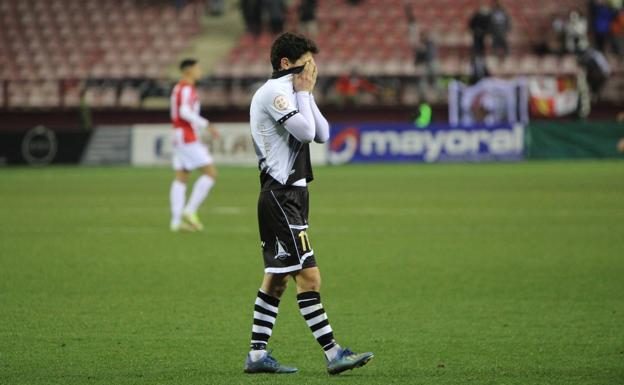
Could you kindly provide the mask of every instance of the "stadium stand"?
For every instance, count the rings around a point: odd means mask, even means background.
[[[370,76],[391,76],[406,77],[423,74],[423,70],[414,66],[405,8],[406,0],[367,0],[353,6],[344,0],[320,0],[317,15],[319,31],[315,38],[321,48],[317,61],[327,76],[338,76],[356,67],[360,74]],[[579,70],[577,59],[572,55],[535,55],[534,48],[544,37],[544,32],[552,24],[552,15],[575,9],[584,9],[587,3],[582,0],[566,0],[556,1],[527,0],[520,2],[511,1],[503,2],[512,19],[512,30],[509,37],[511,55],[502,60],[492,55],[487,56],[486,61],[493,76],[577,74]],[[467,76],[470,71],[470,51],[472,39],[468,26],[469,18],[479,6],[480,0],[417,0],[409,3],[420,30],[431,34],[438,47],[438,74],[442,76]],[[218,76],[227,77],[264,76],[270,69],[267,55],[272,39],[271,33],[265,32],[258,37],[248,34],[241,37],[237,46],[230,52],[228,61],[217,70]],[[605,90],[606,99],[619,99],[624,95],[624,69],[615,56],[607,56],[616,77]],[[288,10],[286,29],[297,30],[297,7],[294,3]]]
[[[156,95],[166,96],[171,82],[164,70],[177,61],[190,38],[199,34],[206,0],[187,0],[183,9],[177,10],[172,0],[120,0],[0,0],[0,82],[0,107],[38,107],[75,106],[83,101],[94,107],[139,107],[144,96],[156,89]],[[365,0],[354,6],[345,0],[319,0],[317,14],[318,33],[315,38],[322,49],[317,60],[324,76],[332,80],[353,71],[382,83],[396,84],[397,98],[388,97],[386,103],[417,104],[423,96],[415,77],[424,74],[424,69],[415,65],[404,4],[409,4],[420,31],[429,32],[437,46],[437,73],[441,78],[469,76],[470,70],[470,52],[472,40],[468,26],[468,20],[481,3],[477,0]],[[585,0],[563,0],[557,1],[525,0],[503,2],[511,18],[512,30],[508,37],[511,47],[511,54],[503,59],[488,54],[486,62],[491,74],[497,76],[578,74],[581,67],[573,55],[537,55],[533,52],[552,23],[552,16],[574,9],[586,9]],[[271,72],[267,53],[274,36],[266,31],[257,36],[243,33],[235,46],[213,71],[200,90],[206,104],[221,107],[234,106],[245,107],[254,84]],[[607,55],[613,74],[603,93],[603,100],[618,102],[624,100],[624,67],[614,55]],[[287,9],[285,30],[298,30],[297,1],[292,1]],[[444,102],[444,89],[426,90],[427,100]],[[326,83],[325,91],[318,101],[330,100],[336,96]],[[379,98],[368,98],[365,103],[380,103]],[[164,84],[159,88],[154,86],[155,80]]]
[[[162,77],[166,67],[174,63],[190,37],[199,32],[200,10],[203,1],[188,1],[186,6],[177,11],[172,1],[96,0],[0,0],[0,79],[4,80],[2,90],[2,101],[6,107],[9,97],[11,106],[40,107],[78,104],[82,87],[81,81],[88,79],[133,79]],[[88,87],[85,97],[93,106],[108,105],[121,94],[120,100],[127,104],[135,103],[138,96],[135,87],[107,87],[103,82],[100,87]]]
[[[334,62],[350,62],[354,65],[365,63],[364,72],[375,74],[413,74],[412,49],[408,40],[408,26],[403,6],[405,0],[369,0],[354,6],[342,0],[320,0],[317,14],[319,29],[316,39],[322,49],[318,62],[326,65],[325,70],[337,76],[343,66],[335,66]],[[566,72],[574,71],[576,66],[575,59],[568,56],[556,61],[551,55],[540,59],[531,53],[531,46],[539,40],[541,31],[537,26],[550,23],[550,14],[562,8],[583,7],[583,0],[566,0],[555,2],[529,0],[521,3],[509,1],[509,11],[514,25],[510,38],[513,56],[503,63],[497,63],[494,57],[488,58],[492,67],[503,73],[559,73],[562,64]],[[420,29],[431,33],[438,45],[442,72],[449,74],[467,73],[471,37],[467,27],[469,18],[479,4],[479,0],[420,0],[410,5]],[[265,56],[272,40],[270,34],[264,33],[257,39],[248,34],[241,38],[238,45],[230,54],[230,59],[242,66]],[[296,6],[289,8],[287,29],[297,30]],[[236,76],[243,72],[239,68],[225,65],[219,70]]]

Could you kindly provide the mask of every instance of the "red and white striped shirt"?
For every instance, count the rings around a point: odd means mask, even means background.
[[[194,85],[184,81],[180,81],[174,88],[171,95],[171,116],[173,128],[177,130],[182,130],[183,134],[182,136],[184,143],[189,143],[197,141],[200,136],[199,131],[207,127],[208,121],[200,116],[200,101]]]

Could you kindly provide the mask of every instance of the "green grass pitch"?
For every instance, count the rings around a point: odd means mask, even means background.
[[[154,168],[21,168],[0,170],[0,385],[38,384],[490,384],[547,385],[551,384],[624,384],[624,162],[596,162],[442,165],[392,165],[324,167],[316,169],[316,180],[311,186],[310,239],[323,274],[323,301],[339,343],[358,351],[373,350],[377,356],[368,366],[333,378],[326,375],[323,355],[298,312],[292,286],[285,295],[270,345],[279,361],[299,367],[300,373],[290,376],[246,375],[241,372],[249,341],[253,301],[261,280],[262,266],[256,216],[257,174],[253,168],[221,168],[220,180],[200,212],[207,231],[194,234],[173,234],[168,231],[170,170]]]

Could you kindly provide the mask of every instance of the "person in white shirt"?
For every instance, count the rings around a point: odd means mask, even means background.
[[[251,133],[259,164],[261,190],[258,205],[258,219],[265,267],[263,281],[255,301],[250,351],[245,362],[244,369],[245,373],[294,373],[298,369],[280,365],[266,350],[277,316],[280,299],[291,277],[297,285],[297,299],[301,313],[324,352],[327,362],[327,370],[331,375],[365,365],[373,356],[372,352],[357,354],[340,346],[335,339],[320,297],[320,273],[308,235],[308,185],[313,179],[309,148],[311,142],[324,143],[329,139],[329,124],[316,105],[312,92],[316,84],[317,68],[313,56],[319,50],[314,42],[303,36],[285,32],[275,40],[271,49],[271,62],[274,70],[273,75],[253,96],[250,108]]]

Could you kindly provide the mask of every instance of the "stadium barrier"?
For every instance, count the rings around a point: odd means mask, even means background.
[[[444,124],[432,124],[425,128],[419,128],[412,124],[398,123],[360,123],[358,124],[336,124],[332,126],[329,154],[329,162],[333,164],[379,162],[473,162],[496,161],[519,161],[524,159],[524,129],[522,125],[514,125],[455,127]]]
[[[406,123],[372,123],[334,124],[331,128],[331,137],[328,145],[311,145],[312,162],[316,164],[372,163],[395,162],[464,162],[517,161],[528,159],[619,158],[624,158],[624,124],[612,122],[543,122],[530,123],[526,128],[520,125],[454,127],[444,124],[432,124],[425,128]],[[40,125],[24,131],[0,131],[0,165],[25,165],[42,166],[50,164],[84,164],[88,165],[129,164],[140,166],[162,166],[170,164],[172,153],[170,138],[171,128],[169,124],[142,124],[131,126],[98,126],[93,131],[53,129]],[[256,166],[256,158],[247,123],[216,123],[221,135],[219,140],[208,139],[208,144],[217,164]]]
[[[83,130],[79,131],[74,130],[52,129],[42,125],[39,125],[24,131],[0,131],[0,164],[15,165],[25,165],[42,166],[53,164],[79,163],[81,159],[92,132]]]
[[[527,148],[526,154],[528,159],[563,159],[586,158],[624,158],[624,124],[613,122],[587,122],[583,121],[562,123],[542,121],[529,124],[527,128],[526,138]]]
[[[257,166],[257,159],[251,138],[250,131],[248,123],[214,123],[221,136],[218,140],[207,138],[207,144],[214,158],[216,164],[231,165]],[[173,150],[171,144],[172,129],[170,124],[145,124],[132,127],[131,164],[139,166],[164,165],[170,165]],[[311,146],[311,159],[314,164],[325,164],[327,157],[326,146]]]

